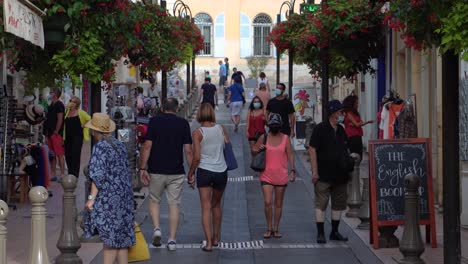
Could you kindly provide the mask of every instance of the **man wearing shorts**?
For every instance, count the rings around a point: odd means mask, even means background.
[[[238,132],[238,127],[240,123],[240,116],[241,114],[245,96],[244,94],[244,90],[241,83],[237,80],[229,87],[229,92],[227,101],[229,106],[231,110],[231,118],[235,126],[234,132]]]
[[[47,111],[46,121],[44,127],[44,133],[47,139],[47,144],[50,150],[54,153],[55,157],[51,160],[51,170],[52,176],[51,181],[56,181],[61,182],[63,175],[64,177],[65,171],[64,151],[63,142],[63,127],[65,106],[59,99],[61,95],[61,90],[57,88],[53,88],[50,92],[51,104],[48,106]],[[56,166],[57,160],[60,168],[60,176],[56,176]]]
[[[167,246],[168,250],[176,250],[176,233],[179,221],[179,207],[185,172],[183,155],[185,151],[185,157],[189,166],[192,161],[192,145],[191,132],[189,124],[186,120],[177,116],[178,101],[174,98],[169,98],[163,101],[163,113],[152,118],[149,124],[145,142],[144,143],[141,152],[139,171],[141,180],[145,185],[149,184],[150,194],[149,210],[154,228],[153,235],[153,245],[157,247],[161,246],[160,211],[160,203],[162,195],[165,192],[169,207],[169,234]]]
[[[339,233],[338,228],[341,217],[341,212],[346,209],[347,203],[347,190],[348,174],[344,169],[340,168],[340,160],[347,151],[347,139],[344,128],[340,124],[344,119],[341,103],[337,100],[332,100],[327,105],[328,119],[317,125],[313,132],[310,142],[309,152],[312,170],[312,181],[315,187],[315,209],[316,223],[318,232],[317,237],[317,243],[326,243],[324,232],[325,211],[331,196],[331,207],[332,230],[329,237],[330,240],[347,241],[348,239]]]

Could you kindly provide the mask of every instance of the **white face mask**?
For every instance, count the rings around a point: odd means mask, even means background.
[[[284,92],[280,89],[276,89],[275,92],[277,96],[283,95],[281,94]]]
[[[257,102],[256,101],[253,105],[255,109],[260,109],[261,105],[261,103]]]
[[[340,115],[337,120],[338,123],[343,123],[345,118],[343,115]]]

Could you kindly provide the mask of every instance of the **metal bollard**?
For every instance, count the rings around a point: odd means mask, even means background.
[[[7,229],[6,224],[9,211],[8,204],[2,200],[0,200],[0,263],[7,263],[6,251],[7,233]]]
[[[36,186],[31,189],[29,193],[29,198],[32,204],[31,215],[31,228],[32,236],[31,234],[30,252],[29,257],[28,264],[50,264],[49,259],[47,251],[46,242],[46,216],[47,212],[44,206],[48,198],[48,190],[41,186]]]
[[[352,174],[350,192],[348,198],[348,205],[349,209],[347,213],[346,212],[346,217],[353,218],[354,218],[358,217],[359,209],[362,205],[360,188],[360,166],[361,158],[359,154],[355,153],[351,153],[351,157],[353,158],[355,162],[354,167]]]
[[[77,186],[77,178],[72,175],[68,175],[64,177],[62,184],[63,189],[64,187],[62,218],[62,223],[61,234],[59,239],[57,243],[57,247],[61,252],[56,261],[57,264],[81,264],[82,262],[81,258],[76,254],[81,247],[76,227],[77,218],[76,199],[74,192]]]
[[[403,234],[399,249],[403,256],[399,263],[404,264],[419,264],[425,262],[420,257],[425,249],[421,236],[419,223],[420,215],[420,211],[419,207],[420,197],[418,191],[420,184],[420,178],[416,175],[410,174],[405,177],[405,221]]]
[[[369,178],[363,178],[362,198],[361,203],[362,201],[362,204],[359,210],[358,217],[359,218],[361,222],[357,227],[359,229],[364,229],[368,230],[370,224],[369,220],[370,216],[369,207]]]

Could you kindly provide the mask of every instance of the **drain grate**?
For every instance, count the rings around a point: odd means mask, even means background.
[[[330,242],[326,244],[310,243],[271,243],[265,244],[263,240],[253,240],[255,241],[233,242],[220,242],[218,247],[215,249],[226,250],[249,250],[272,249],[314,249],[349,248],[349,244],[342,242]],[[178,249],[199,249],[207,243],[204,240],[202,244],[177,244],[176,247]],[[157,248],[150,244],[149,243],[149,248]],[[160,246],[159,248],[165,248],[165,245]]]

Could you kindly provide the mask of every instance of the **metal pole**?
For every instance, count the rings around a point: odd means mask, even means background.
[[[280,82],[280,57],[281,55],[277,47],[276,52],[276,83],[279,84]],[[280,23],[281,21],[281,14],[277,14],[277,23]]]
[[[186,95],[187,97],[190,92],[191,88],[190,85],[191,87],[191,82],[190,78],[191,78],[190,66],[191,66],[189,61],[187,64],[186,62],[186,77],[187,81],[186,86]]]
[[[36,186],[31,189],[29,193],[29,198],[32,204],[31,215],[31,229],[30,250],[28,264],[50,264],[47,250],[46,235],[46,219],[47,211],[45,207],[45,204],[48,199],[48,190],[41,186]]]
[[[328,115],[326,109],[326,104],[328,103],[329,99],[329,70],[329,66],[326,59],[327,59],[328,53],[328,48],[324,48],[322,52],[322,73],[321,77],[322,81],[322,101],[322,121],[326,121],[328,119]],[[327,2],[326,0],[322,0],[321,4],[323,9],[324,6],[326,6]]]
[[[444,128],[442,137],[443,141],[443,201],[444,259],[444,263],[461,263],[461,257],[460,218],[460,179],[459,156],[459,60],[458,56],[451,50],[442,56],[442,107],[443,111],[442,115]]]
[[[293,100],[292,96],[293,78],[293,67],[294,53],[295,52],[290,49],[287,51],[289,52],[288,57],[288,89],[289,99],[292,100]],[[294,0],[291,9],[290,8],[289,13],[290,17],[293,13],[294,15],[294,2],[295,2]]]
[[[163,70],[162,72],[161,70],[161,102],[163,102],[167,97],[167,72]]]
[[[419,224],[420,216],[420,210],[419,206],[420,198],[418,191],[420,184],[420,179],[417,175],[409,174],[404,178],[405,186],[405,221],[403,234],[399,249],[403,256],[403,258],[397,263],[404,264],[423,264],[425,263],[419,258],[424,251],[424,245],[421,236]]]
[[[7,236],[7,219],[9,211],[9,207],[8,207],[7,203],[2,200],[0,200],[0,263],[7,263],[7,254],[6,250]]]
[[[77,255],[77,251],[81,248],[81,244],[78,235],[76,227],[76,222],[77,218],[76,197],[74,193],[77,186],[77,178],[73,175],[66,175],[61,183],[64,190],[63,198],[62,221],[62,225],[61,234],[57,243],[57,247],[61,252],[55,262],[58,264],[79,264],[83,263],[82,259]]]
[[[192,59],[192,76],[191,81],[192,79],[192,84],[191,88],[194,88],[196,84],[196,80],[195,67],[195,56],[196,56],[194,52]]]

